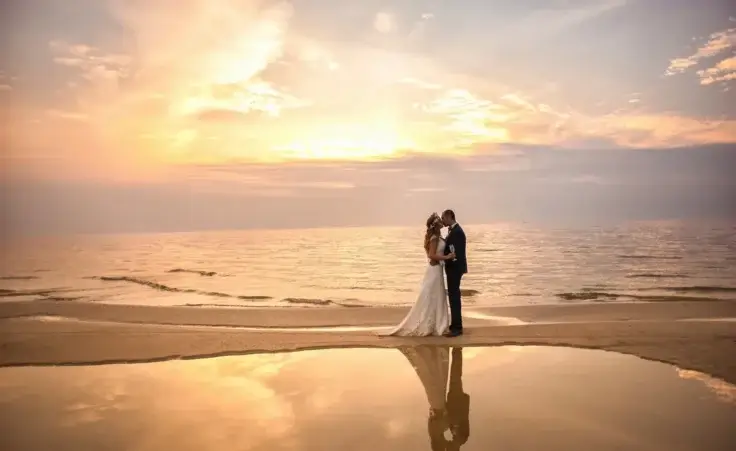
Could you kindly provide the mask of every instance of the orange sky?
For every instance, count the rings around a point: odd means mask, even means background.
[[[8,233],[81,233],[359,225],[422,224],[429,212],[453,207],[464,222],[521,221],[592,223],[608,220],[734,217],[736,186],[731,173],[736,156],[736,7],[726,1],[615,0],[26,0],[13,2],[0,17],[0,28],[8,38],[0,50],[0,206]]]
[[[619,54],[574,59],[565,53],[565,41],[592,39],[584,24],[622,14],[642,2],[607,0],[569,4],[568,8],[484,11],[492,18],[507,13],[506,23],[483,30],[475,21],[463,30],[447,22],[461,13],[435,2],[372,2],[350,6],[324,0],[284,2],[250,0],[118,1],[63,3],[74,22],[47,24],[62,2],[33,0],[15,12],[17,37],[3,67],[0,94],[8,124],[3,131],[15,162],[56,171],[62,161],[68,171],[118,167],[133,172],[160,165],[241,162],[275,162],[310,159],[371,160],[416,153],[469,154],[479,146],[501,143],[577,146],[599,139],[621,147],[667,147],[736,141],[736,122],[717,99],[732,95],[734,23],[725,19],[693,45],[693,36],[684,37],[681,45],[662,50],[657,71],[632,82],[626,75],[596,72],[610,60],[627,56],[645,64],[650,55],[622,43]],[[710,92],[699,111],[668,107],[661,92],[666,83],[683,83],[691,97]],[[544,53],[560,58],[560,66],[545,72],[532,70],[523,50],[556,40]],[[456,8],[471,18],[473,1],[462,1]],[[494,42],[496,54],[483,48],[484,39]],[[25,40],[22,31],[40,33],[38,38]],[[504,46],[521,50],[504,53]]]

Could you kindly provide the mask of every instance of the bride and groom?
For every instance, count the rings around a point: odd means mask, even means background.
[[[466,237],[463,230],[456,221],[455,214],[452,210],[445,210],[441,216],[434,212],[426,221],[426,230],[424,240],[424,249],[428,259],[428,263],[417,300],[409,312],[399,325],[386,335],[391,336],[421,336],[442,335],[448,337],[456,337],[463,334],[460,285],[463,275],[467,273],[466,246]],[[442,238],[441,231],[444,226],[448,229],[446,236]],[[445,286],[445,274],[447,279],[447,290]],[[448,316],[448,297],[450,312]]]
[[[426,394],[430,410],[428,421],[428,430],[432,451],[438,451],[459,450],[468,440],[470,431],[469,420],[470,396],[465,392],[462,381],[463,363],[463,348],[452,348],[452,357],[450,365],[449,346],[417,346],[415,347],[400,347],[399,351],[409,360],[422,384]]]

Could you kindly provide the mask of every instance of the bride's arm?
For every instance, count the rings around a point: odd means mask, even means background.
[[[429,248],[427,252],[427,256],[432,262],[436,262],[445,261],[454,258],[454,254],[451,253],[447,255],[442,255],[437,253],[437,250],[439,238],[438,237],[434,237],[430,239]]]

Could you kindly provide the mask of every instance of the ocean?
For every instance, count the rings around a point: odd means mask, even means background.
[[[169,306],[277,306],[281,307],[378,306],[411,305],[426,264],[422,246],[423,228],[384,227],[293,230],[251,230],[123,235],[97,235],[24,238],[5,244],[0,269],[0,301],[43,300]],[[615,227],[547,228],[525,224],[462,225],[467,233],[469,272],[463,281],[464,305],[487,306],[563,303],[700,300],[719,299],[736,300],[736,226],[723,223],[695,223],[668,221],[630,223]]]

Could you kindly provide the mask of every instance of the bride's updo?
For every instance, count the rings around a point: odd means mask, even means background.
[[[426,230],[424,240],[424,246],[425,252],[429,250],[430,243],[432,236],[439,236],[438,226],[441,227],[442,223],[440,216],[436,213],[432,213],[429,217],[426,222]]]

